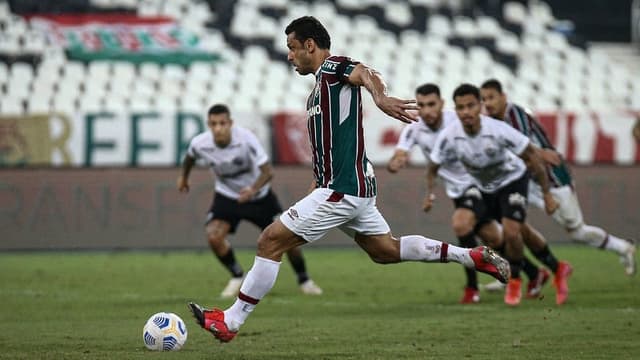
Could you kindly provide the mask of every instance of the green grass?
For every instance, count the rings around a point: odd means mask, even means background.
[[[410,263],[383,266],[374,264],[358,249],[309,249],[306,254],[309,271],[326,292],[321,297],[307,297],[298,292],[291,268],[284,262],[277,285],[256,309],[234,341],[223,346],[194,324],[186,307],[186,301],[195,300],[206,306],[227,307],[232,301],[216,299],[228,276],[208,252],[33,253],[0,255],[0,359],[422,359],[640,359],[640,281],[626,277],[615,256],[586,247],[555,247],[556,255],[572,262],[575,269],[568,303],[560,308],[555,305],[553,287],[547,286],[541,299],[524,301],[519,308],[506,308],[499,294],[483,294],[481,304],[463,306],[456,303],[461,295],[463,272],[459,265]],[[156,353],[145,350],[141,337],[142,326],[150,315],[159,311],[176,312],[186,321],[190,335],[184,349],[174,353]],[[237,252],[246,270],[251,264],[254,252],[246,250]],[[483,275],[480,280],[487,283],[490,278]]]

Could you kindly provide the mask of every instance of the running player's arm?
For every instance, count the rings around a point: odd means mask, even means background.
[[[188,154],[185,154],[182,164],[181,173],[177,180],[177,187],[179,191],[185,193],[189,191],[189,177],[191,170],[196,163],[196,159]]]
[[[396,173],[401,169],[405,167],[408,161],[408,155],[407,151],[396,149],[394,153],[387,166],[387,170],[392,173]]]
[[[427,168],[426,175],[426,186],[427,188],[426,195],[423,201],[423,209],[426,213],[432,208],[435,197],[434,191],[436,183],[436,179],[437,175],[440,166],[441,165],[429,160],[429,164]]]
[[[535,148],[535,146],[529,143],[523,152],[519,156],[524,160],[527,165],[527,167],[536,182],[541,186],[544,197],[546,213],[552,214],[557,208],[558,204],[552,196],[549,190],[550,186],[548,179],[547,169]]]
[[[359,62],[348,75],[346,80],[352,85],[365,87],[369,92],[378,108],[388,115],[403,122],[408,123],[417,121],[417,113],[413,113],[408,111],[417,111],[418,107],[415,104],[415,100],[405,100],[389,96],[386,84],[380,73],[374,69],[367,66]]]
[[[253,164],[256,164],[260,172],[258,177],[252,185],[245,187],[239,191],[239,196],[237,200],[240,204],[246,202],[252,199],[256,193],[260,192],[260,189],[270,182],[273,177],[273,173],[269,158],[260,142],[254,133],[249,131],[245,134],[247,145],[247,150]]]
[[[272,180],[273,176],[272,165],[268,162],[267,162],[259,166],[260,174],[258,178],[254,182],[251,186],[243,188],[239,193],[238,202],[241,203],[245,202],[249,200],[264,186]]]
[[[414,135],[415,131],[411,129],[411,126],[405,126],[402,130],[398,139],[394,153],[387,166],[388,172],[395,173],[405,167],[408,162],[409,156],[409,151],[415,143]]]
[[[525,109],[522,115],[523,121],[519,123],[523,123],[527,126],[522,126],[518,129],[533,142],[541,144],[540,148],[536,146],[536,150],[538,154],[545,162],[554,166],[559,166],[562,162],[562,157],[553,147],[542,125],[534,115],[529,111]]]
[[[440,166],[445,160],[444,154],[449,150],[451,142],[447,140],[448,133],[446,128],[437,137],[428,158],[428,165],[426,177],[427,187],[426,195],[423,201],[423,211],[428,212],[431,208],[435,199],[434,189],[436,184],[436,179]],[[451,150],[455,151],[455,147]]]

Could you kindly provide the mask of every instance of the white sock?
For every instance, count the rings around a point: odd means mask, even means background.
[[[629,246],[631,246],[629,242],[607,233],[601,228],[584,224],[580,227],[570,232],[570,234],[573,240],[589,244],[590,246],[601,248],[615,252],[621,255],[625,253]]]
[[[608,240],[605,244],[604,249],[614,251],[620,255],[624,255],[629,248],[634,245],[630,244],[632,243],[617,237],[611,234],[608,234]]]
[[[454,246],[440,241],[427,238],[420,235],[408,235],[400,237],[400,257],[402,261],[442,262],[451,261],[459,263],[467,267],[473,267],[474,263],[469,254],[469,249]]]
[[[271,289],[275,283],[281,262],[277,262],[272,260],[256,256],[252,267],[246,276],[241,287],[239,296],[231,307],[224,311],[226,324],[230,331],[237,331],[258,303]]]

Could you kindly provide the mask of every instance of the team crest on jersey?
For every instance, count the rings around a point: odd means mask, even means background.
[[[494,147],[490,146],[488,147],[486,147],[484,151],[487,156],[491,158],[494,158],[498,152],[498,149]]]

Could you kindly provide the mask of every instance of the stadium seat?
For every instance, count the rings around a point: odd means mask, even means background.
[[[42,96],[32,96],[27,102],[26,113],[31,114],[37,114],[48,113],[50,110],[50,99]]]
[[[23,103],[23,99],[11,96],[4,96],[0,101],[0,110],[4,115],[8,115],[19,116],[23,115],[25,110]]]
[[[293,107],[298,98],[306,98],[310,89],[307,82],[294,74],[286,60],[287,49],[282,30],[295,17],[311,14],[319,18],[332,33],[332,54],[345,54],[371,65],[383,73],[392,91],[413,96],[414,85],[427,81],[441,83],[448,90],[458,81],[478,82],[487,77],[496,77],[504,83],[527,84],[516,94],[524,99],[542,95],[551,98],[537,102],[547,107],[575,105],[595,97],[610,99],[609,104],[635,104],[637,75],[619,70],[607,54],[597,53],[572,45],[564,33],[551,30],[556,19],[545,1],[509,1],[488,11],[483,3],[458,0],[363,1],[347,0],[309,0],[302,2],[290,2],[286,0],[236,0],[230,5],[233,11],[223,14],[219,3],[194,0],[153,1],[145,0],[92,0],[91,4],[107,11],[119,8],[132,8],[141,16],[169,16],[178,20],[179,26],[199,37],[201,48],[221,56],[222,62],[197,62],[189,66],[146,63],[137,65],[120,61],[96,61],[85,64],[68,60],[63,47],[45,40],[47,35],[33,29],[23,17],[12,14],[7,2],[0,2],[0,53],[13,60],[0,63],[0,85],[4,95],[26,100],[33,93],[51,100],[50,106],[69,110],[76,106],[95,107],[95,100],[83,100],[84,97],[104,99],[114,95],[132,99],[124,105],[133,106],[134,95],[143,98],[135,105],[145,109],[150,98],[173,98],[170,108],[192,105],[198,101],[180,101],[185,92],[197,99],[230,99],[236,96],[248,98],[239,105],[272,111],[278,105]],[[588,90],[564,101],[562,94],[568,83]],[[292,93],[291,99],[262,100],[258,94],[263,92]],[[37,103],[25,102],[27,110],[44,107]],[[603,81],[613,81],[619,86],[601,86]],[[32,54],[34,60],[19,60],[24,54]]]

